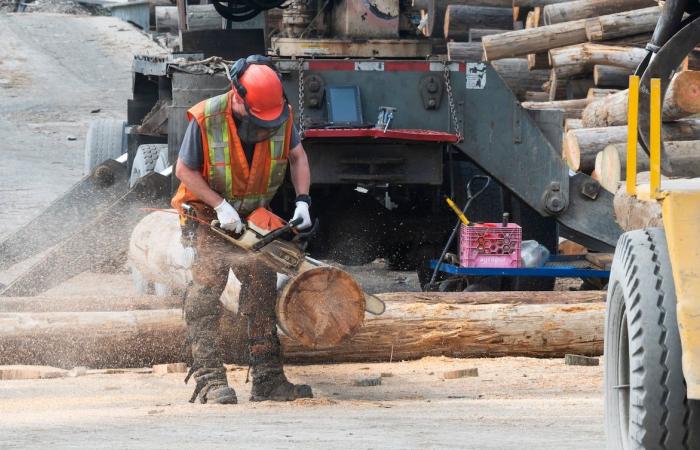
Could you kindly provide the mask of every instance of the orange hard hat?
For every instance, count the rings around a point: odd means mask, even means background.
[[[239,96],[243,98],[247,111],[252,117],[255,124],[262,127],[271,128],[278,127],[287,120],[289,113],[287,103],[280,78],[276,71],[268,65],[254,63],[245,68],[244,72],[240,77],[239,82],[246,92],[242,96],[239,88]]]

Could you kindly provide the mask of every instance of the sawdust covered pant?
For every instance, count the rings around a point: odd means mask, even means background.
[[[250,362],[255,373],[256,366],[269,366],[281,371],[281,348],[276,329],[275,304],[277,295],[276,286],[276,273],[254,256],[234,246],[212,232],[206,226],[200,226],[197,231],[195,241],[197,255],[193,268],[193,284],[188,293],[185,303],[185,318],[187,325],[188,340],[191,346],[194,366],[204,369],[220,369],[225,359],[225,350],[222,346],[219,330],[219,326],[223,313],[223,306],[219,299],[226,285],[230,268],[241,283],[239,302],[239,311],[247,320],[248,339]]]

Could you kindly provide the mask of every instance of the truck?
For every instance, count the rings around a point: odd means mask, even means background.
[[[432,40],[416,37],[408,7],[398,0],[343,0],[337,4],[294,1],[282,13],[280,34],[269,37],[262,28],[250,27],[252,11],[275,7],[254,2],[213,2],[215,9],[224,16],[222,30],[180,30],[181,51],[162,55],[136,55],[133,64],[133,98],[127,103],[127,121],[97,122],[90,130],[85,155],[89,175],[50,210],[72,210],[72,214],[44,214],[0,244],[3,266],[22,260],[58,241],[61,245],[3,290],[3,295],[33,295],[80,271],[111,265],[123,253],[131,226],[151,208],[164,208],[179,182],[171,173],[187,123],[186,110],[197,102],[231,89],[226,70],[235,59],[255,53],[269,53],[278,69],[311,165],[313,213],[319,220],[319,231],[309,249],[312,256],[355,266],[383,257],[393,269],[416,270],[422,284],[428,283],[428,260],[438,257],[455,219],[444,203],[447,195],[461,205],[466,201],[466,182],[475,175],[488,175],[494,182],[469,210],[473,221],[499,221],[505,211],[523,228],[523,239],[534,239],[556,254],[559,237],[570,238],[597,251],[611,251],[622,231],[613,216],[612,195],[586,174],[571,174],[561,155],[562,111],[527,111],[488,61],[452,61],[433,52]],[[552,289],[553,279],[499,278],[491,289]],[[293,190],[289,184],[280,190],[271,207],[279,214],[291,216]],[[19,245],[42,220],[53,224],[51,236]],[[72,218],[99,211],[87,225]],[[180,24],[186,23],[187,5],[179,1]]]

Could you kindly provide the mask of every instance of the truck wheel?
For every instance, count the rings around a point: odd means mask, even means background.
[[[116,158],[125,152],[125,132],[126,121],[115,119],[98,119],[91,122],[88,131],[86,138],[84,154],[84,173],[89,174],[96,167],[106,160]]]
[[[679,449],[698,448],[700,433],[700,409],[697,401],[688,401],[681,365],[681,347],[676,316],[676,298],[665,235],[662,229],[645,229],[625,233],[618,242],[610,277],[607,301],[605,339],[605,406],[607,447],[614,449],[641,448]]]
[[[134,157],[129,183],[131,188],[135,185],[139,179],[154,171],[158,172],[164,170],[168,165],[168,148],[167,144],[144,144],[139,146]]]

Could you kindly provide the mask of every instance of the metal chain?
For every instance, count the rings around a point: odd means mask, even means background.
[[[305,137],[304,136],[304,106],[305,100],[304,95],[305,91],[304,80],[304,59],[299,59],[298,70],[298,101],[299,123],[298,131],[301,138]]]
[[[458,142],[462,142],[464,139],[458,119],[457,113],[454,101],[452,88],[451,83],[451,76],[448,62],[444,60],[443,64],[444,70],[443,70],[448,98],[448,100],[451,118],[453,123],[454,129],[458,137]]]

